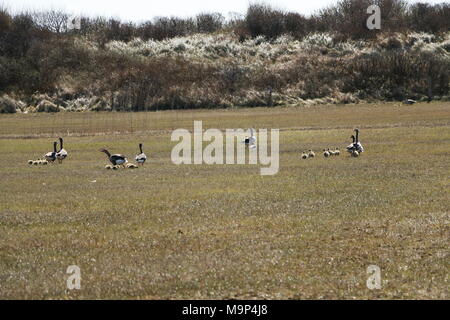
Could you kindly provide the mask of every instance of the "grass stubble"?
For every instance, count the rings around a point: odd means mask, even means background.
[[[450,129],[450,105],[446,103],[408,105],[386,104],[211,111],[167,112],[133,114],[107,114],[12,115],[0,117],[0,299],[7,299],[324,299],[445,299],[449,298]],[[193,120],[203,120],[203,128],[280,128],[280,172],[274,176],[259,176],[259,165],[173,165],[169,154],[176,143],[169,140],[173,128],[192,129]],[[102,146],[133,158],[139,142],[143,142],[149,159],[143,169],[108,171],[104,169],[106,157],[97,150]],[[51,149],[51,143],[59,134],[66,136],[65,145],[70,157],[61,165],[29,167],[26,160],[36,158]],[[359,127],[366,152],[355,160],[343,152],[340,157],[324,159],[320,152],[323,148],[344,147],[350,143],[349,137],[354,127]],[[370,291],[366,285],[368,265],[380,266],[383,288]],[[66,285],[68,265],[78,265],[81,269],[81,290],[68,290]],[[301,160],[299,152],[311,149],[318,153],[315,159]],[[130,118],[134,123],[134,130],[129,130]]]

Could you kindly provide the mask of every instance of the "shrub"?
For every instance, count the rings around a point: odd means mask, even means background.
[[[4,95],[0,97],[0,113],[15,113],[22,107],[25,105],[21,102],[13,99],[7,95]]]
[[[12,21],[11,17],[7,11],[7,10],[1,7],[0,8],[0,34],[1,34],[8,31],[11,26]]]
[[[245,20],[245,26],[250,36],[254,37],[263,36],[269,39],[274,39],[284,34],[289,34],[300,39],[306,32],[306,18],[297,13],[286,13],[282,11],[274,9],[267,5],[257,4],[251,4],[248,9]]]
[[[204,33],[211,33],[215,32],[219,30],[223,27],[224,19],[224,17],[219,13],[203,13],[196,16],[195,21],[197,32]]]
[[[42,100],[37,106],[37,112],[49,112],[51,113],[58,112],[60,111],[59,107],[55,104],[48,100]]]
[[[450,4],[446,3],[439,4],[433,5],[426,3],[422,3],[418,2],[420,3],[413,4],[410,8],[408,16],[409,27],[413,30],[417,31],[434,33],[443,32],[450,30]]]

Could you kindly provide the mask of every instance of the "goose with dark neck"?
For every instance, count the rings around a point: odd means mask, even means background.
[[[125,166],[125,162],[126,164],[128,162],[127,158],[123,155],[119,154],[115,154],[111,155],[111,153],[106,149],[100,149],[100,152],[102,152],[106,154],[109,160],[113,166],[120,165]]]
[[[57,153],[57,156],[56,154],[59,163],[63,163],[61,162],[66,159],[68,155],[68,152],[64,149],[63,144],[63,140],[60,136],[59,138],[60,144],[60,149]]]
[[[140,154],[136,155],[135,160],[137,163],[142,165],[142,167],[147,159],[147,156],[145,154],[142,149],[143,144],[141,142],[139,145]]]
[[[357,153],[361,153],[364,152],[364,149],[360,141],[359,140],[359,129],[356,129],[354,130],[356,134],[355,140],[356,140],[354,144],[355,144],[355,150],[359,152]]]
[[[355,142],[356,140],[354,135],[351,135],[352,143],[346,147],[347,152],[352,153],[355,149]]]
[[[57,156],[57,144],[56,140],[53,144],[54,150],[45,154],[44,157],[48,162],[54,162],[56,160]]]

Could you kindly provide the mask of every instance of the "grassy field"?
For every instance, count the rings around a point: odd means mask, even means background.
[[[81,113],[0,115],[0,298],[80,299],[84,298],[195,299],[249,298],[276,299],[381,299],[449,299],[450,179],[450,105],[445,103],[407,105],[397,104],[318,106],[306,108],[289,108],[139,113]],[[280,128],[280,172],[274,176],[259,176],[259,165],[173,165],[169,155],[175,143],[170,141],[171,130],[178,128],[192,129],[194,120],[203,120],[203,128]],[[149,159],[145,167],[137,170],[105,171],[106,157],[97,150],[102,147],[131,156],[137,153],[137,142],[143,142]],[[359,158],[351,158],[346,154],[329,159],[321,157],[300,161],[300,151],[347,146],[354,127],[359,127],[366,152]],[[64,136],[69,158],[61,165],[29,167],[26,160],[37,158],[51,149],[51,143],[59,135]],[[370,291],[366,285],[368,265],[380,266],[383,288]],[[78,265],[81,269],[81,290],[67,290],[66,284],[68,265]]]

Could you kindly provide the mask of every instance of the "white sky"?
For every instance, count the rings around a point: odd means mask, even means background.
[[[261,2],[262,1],[244,0],[0,0],[0,4],[2,4],[12,11],[56,9],[62,9],[68,13],[92,16],[100,16],[120,18],[125,21],[132,21],[137,22],[149,20],[156,16],[176,16],[181,17],[192,16],[201,12],[219,12],[226,16],[231,12],[245,13],[249,3]],[[336,3],[337,0],[265,0],[264,3],[270,4],[277,8],[300,12],[307,15],[328,5]],[[422,0],[422,2],[437,3],[447,2],[450,0]],[[410,3],[418,1],[411,0]]]

